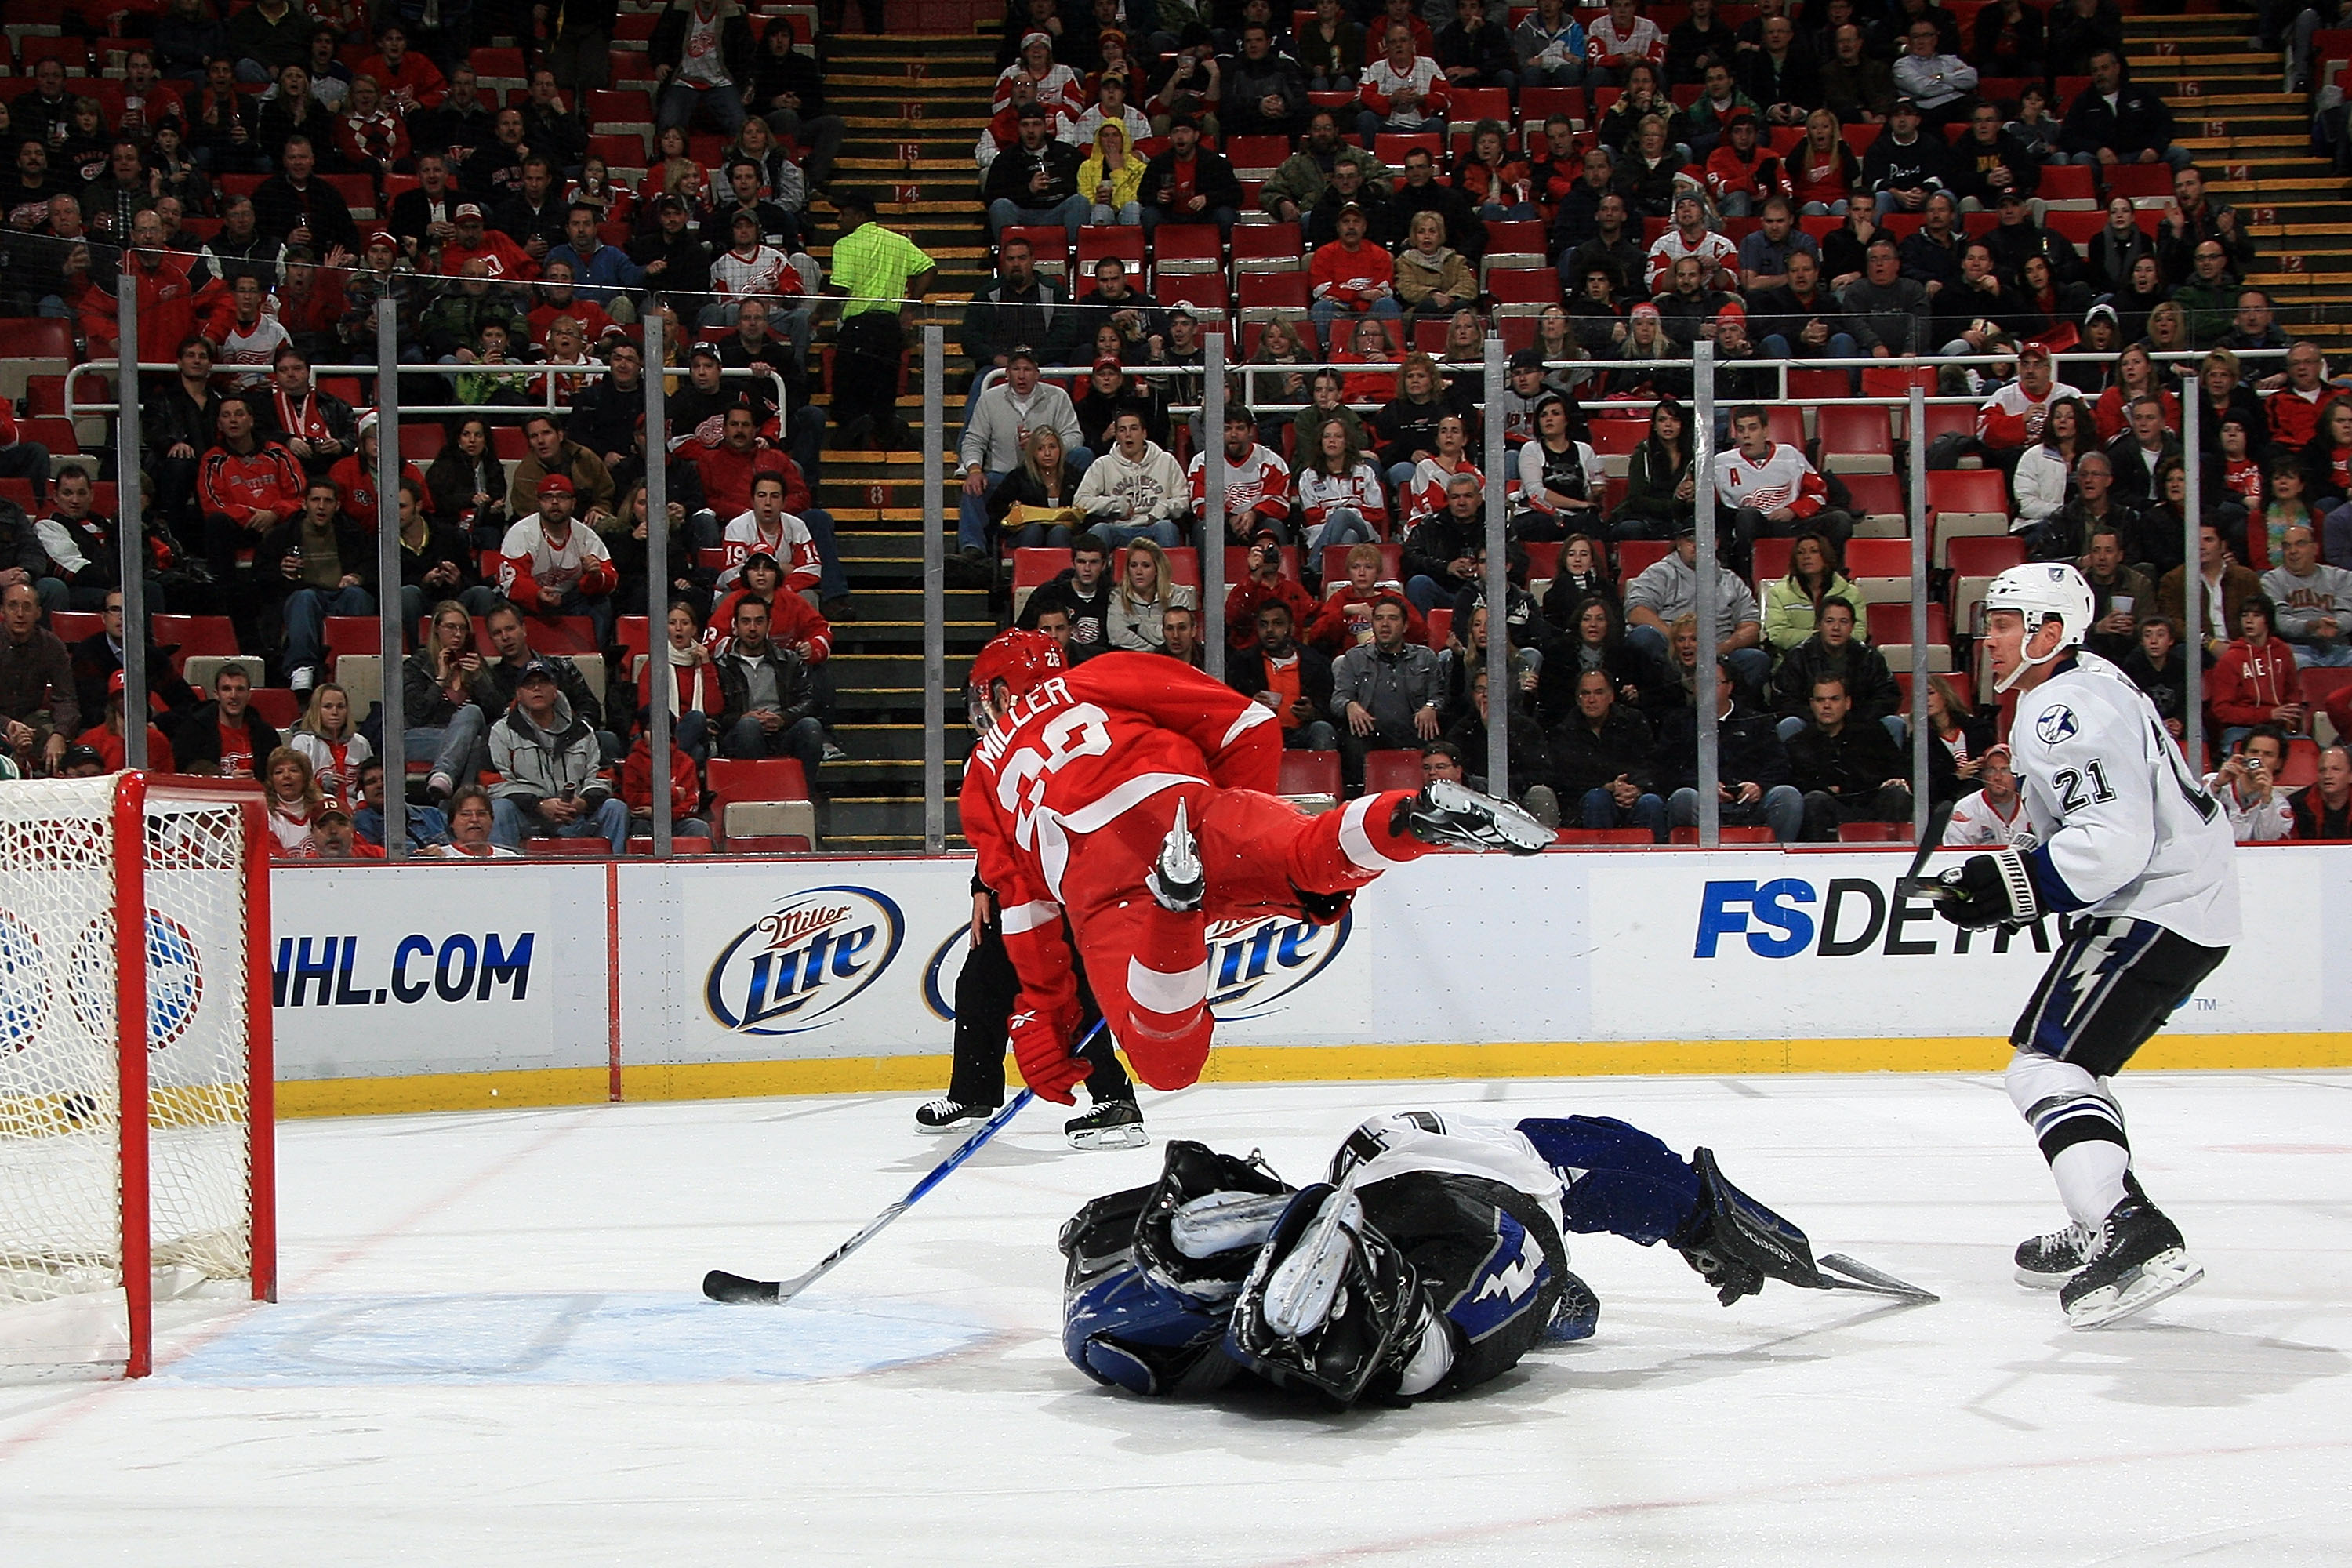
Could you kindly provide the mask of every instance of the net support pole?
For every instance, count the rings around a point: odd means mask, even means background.
[[[1485,461],[1486,465],[1485,522],[1486,564],[1482,590],[1487,612],[1486,672],[1488,680],[1486,776],[1489,793],[1499,798],[1511,798],[1508,770],[1508,728],[1512,692],[1508,672],[1507,584],[1504,405],[1507,387],[1504,346],[1500,336],[1490,332],[1484,343]],[[1469,627],[1458,631],[1466,648]]]
[[[406,782],[403,605],[400,568],[399,510],[401,464],[397,306],[389,288],[376,300],[376,338],[378,379],[377,566],[380,613],[383,723],[384,752],[383,802],[384,847],[389,859],[407,858]]]
[[[1693,474],[1696,550],[1694,610],[1699,626],[1694,699],[1697,706],[1696,785],[1699,845],[1710,849],[1719,847],[1721,812],[1717,795],[1720,778],[1717,651],[1721,639],[1717,584],[1718,566],[1712,468],[1715,440],[1715,361],[1713,342],[1702,336],[1694,342]]]
[[[143,770],[148,764],[147,611],[144,601],[147,553],[140,491],[142,442],[137,367],[139,335],[137,267],[133,247],[122,248],[117,289],[119,345],[118,368],[118,533],[124,658],[122,661],[125,767]]]
[[[1909,517],[1911,582],[1911,686],[1910,718],[1914,806],[1913,842],[1923,839],[1928,819],[1929,746],[1935,742],[1928,730],[1927,637],[1928,558],[1931,543],[1927,517],[1926,483],[1925,393],[1915,378],[1908,393],[1907,428],[1912,437],[1909,443]]]
[[[2192,378],[2181,388],[2182,457],[2185,493],[2182,511],[2184,560],[2183,641],[2185,688],[2185,752],[2190,767],[2201,774],[2205,766],[2203,698],[2203,668],[2207,615],[2200,554],[2201,509],[2201,472],[2200,429],[2203,397],[2201,386]]]
[[[1227,650],[1225,634],[1225,484],[1223,432],[1226,404],[1226,338],[1220,331],[1203,337],[1203,389],[1202,445],[1204,477],[1203,515],[1199,521],[1201,599],[1200,631],[1205,672],[1214,679],[1224,679]]]
[[[140,773],[118,775],[112,808],[115,879],[115,985],[118,1105],[121,1258],[129,1336],[126,1377],[144,1377],[152,1371],[152,1301],[146,950],[145,785]]]
[[[946,840],[946,735],[944,605],[944,469],[941,447],[944,428],[944,340],[942,324],[933,321],[923,326],[922,413],[923,510],[922,521],[923,643],[923,800],[925,852],[941,854]]]
[[[668,665],[667,624],[670,545],[667,487],[667,425],[662,312],[649,310],[642,317],[646,467],[648,659],[639,698],[648,706],[654,808],[651,830],[653,855],[665,860],[673,855],[673,818],[667,805],[673,798],[671,702],[677,689],[676,675]]]

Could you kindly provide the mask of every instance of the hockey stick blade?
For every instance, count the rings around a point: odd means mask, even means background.
[[[787,1302],[855,1252],[947,1178],[1034,1100],[1034,1092],[1024,1087],[911,1188],[905,1196],[885,1209],[812,1268],[788,1281],[754,1280],[722,1270],[709,1270],[703,1283],[703,1293],[713,1301],[728,1304],[781,1304]],[[1105,1026],[1099,1020],[1076,1045],[1079,1050]]]
[[[714,1268],[707,1274],[702,1288],[705,1295],[714,1301],[730,1304],[751,1303],[772,1303],[779,1300],[780,1287],[779,1282],[755,1280]]]
[[[1886,1296],[1922,1304],[1939,1302],[1939,1296],[1843,1255],[1825,1255],[1815,1259],[1824,1289],[1845,1289]]]

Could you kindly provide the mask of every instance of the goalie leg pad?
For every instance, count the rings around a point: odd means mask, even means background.
[[[1692,1162],[1700,1184],[1699,1203],[1672,1243],[1718,1293],[1718,1298],[1727,1307],[1741,1296],[1758,1293],[1768,1277],[1805,1288],[1822,1288],[1805,1233],[1736,1187],[1722,1176],[1710,1150],[1696,1149]]]
[[[1208,1363],[1223,1360],[1217,1351],[1226,1326],[1225,1309],[1154,1280],[1131,1263],[1121,1263],[1066,1297],[1063,1337],[1066,1357],[1095,1381],[1147,1395],[1190,1392],[1213,1385],[1231,1373]]]
[[[1414,1314],[1426,1313],[1441,1335],[1448,1331],[1425,1307],[1414,1271],[1385,1237],[1368,1224],[1327,1227],[1317,1223],[1337,1189],[1319,1184],[1296,1195],[1260,1253],[1235,1304],[1225,1339],[1225,1353],[1276,1385],[1311,1394],[1336,1410],[1351,1406],[1383,1373],[1392,1392],[1400,1354],[1423,1350],[1423,1341],[1406,1339]],[[1284,1318],[1296,1323],[1294,1332],[1276,1328],[1267,1313],[1267,1293],[1277,1273],[1301,1248],[1312,1248],[1315,1259],[1336,1263],[1334,1285],[1312,1324],[1291,1318],[1301,1302],[1287,1303]]]
[[[1136,1261],[1157,1279],[1174,1287],[1202,1297],[1231,1298],[1250,1268],[1266,1231],[1235,1228],[1224,1247],[1210,1246],[1221,1205],[1213,1202],[1196,1212],[1197,1226],[1188,1221],[1186,1240],[1177,1240],[1177,1216],[1205,1200],[1221,1198],[1240,1205],[1254,1198],[1285,1199],[1291,1190],[1255,1153],[1246,1160],[1218,1152],[1195,1141],[1175,1140],[1167,1144],[1160,1180],[1141,1200],[1131,1234]]]
[[[1568,1230],[1583,1233],[1609,1232],[1647,1247],[1673,1236],[1690,1215],[1700,1195],[1699,1178],[1691,1165],[1654,1136],[1616,1119],[1574,1116],[1523,1120],[1517,1126],[1561,1180],[1563,1220]]]

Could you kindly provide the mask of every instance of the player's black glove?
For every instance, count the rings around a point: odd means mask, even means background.
[[[1961,865],[1942,873],[1926,892],[1945,919],[1964,929],[1979,930],[2002,925],[2031,925],[2041,914],[2030,874],[2018,849],[2007,847],[1971,857]]]

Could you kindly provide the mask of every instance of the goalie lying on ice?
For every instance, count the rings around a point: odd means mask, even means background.
[[[1529,1119],[1512,1125],[1417,1110],[1369,1120],[1340,1146],[1325,1181],[1294,1191],[1255,1154],[1244,1161],[1185,1140],[1171,1142],[1159,1183],[1094,1199],[1066,1225],[1065,1353],[1095,1380],[1143,1394],[1207,1393],[1245,1372],[1343,1409],[1363,1399],[1395,1402],[1471,1388],[1506,1372],[1538,1342],[1584,1339],[1597,1325],[1599,1300],[1569,1268],[1563,1232],[1612,1232],[1645,1246],[1667,1240],[1730,1302],[1773,1279],[1819,1285],[1805,1235],[1725,1182],[1705,1149],[1686,1162],[1653,1136],[1611,1118]]]

